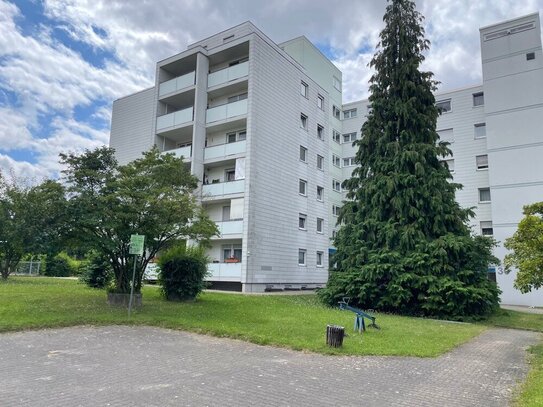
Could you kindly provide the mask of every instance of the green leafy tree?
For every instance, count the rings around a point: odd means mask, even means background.
[[[156,147],[145,153],[143,157],[125,165],[118,165],[112,148],[102,147],[80,155],[62,154],[61,161],[68,167],[64,172],[68,184],[71,231],[71,239],[106,256],[110,263],[114,276],[115,292],[129,293],[132,276],[133,256],[129,254],[130,235],[135,234],[145,235],[145,255],[138,257],[136,265],[135,292],[140,292],[143,273],[148,263],[163,248],[180,239],[192,239],[196,241],[204,241],[217,232],[216,225],[207,216],[192,194],[197,185],[197,179],[191,175],[181,159],[170,154],[161,155]]]
[[[543,202],[525,206],[523,212],[525,216],[519,224],[517,230],[513,236],[505,241],[505,247],[513,252],[505,256],[505,262],[506,272],[509,272],[514,267],[519,269],[513,286],[525,294],[533,289],[537,289],[543,287]]]
[[[353,172],[352,178],[344,182],[348,198],[341,210],[339,221],[342,225],[335,240],[337,251],[333,259],[338,269],[331,274],[327,287],[319,292],[321,299],[334,306],[342,297],[352,297],[352,302],[362,307],[409,314],[456,318],[490,313],[498,303],[498,289],[486,277],[488,265],[495,260],[491,254],[493,242],[489,238],[471,236],[466,223],[472,212],[461,208],[455,200],[455,191],[462,187],[452,181],[448,169],[438,158],[451,154],[446,142],[440,142],[435,127],[439,114],[433,94],[437,83],[432,79],[433,73],[418,70],[430,43],[424,38],[423,17],[416,11],[414,2],[406,0],[391,0],[384,16],[385,28],[381,33],[378,49],[370,64],[376,70],[370,81],[370,101],[372,110],[362,128],[362,137],[354,143],[358,148],[355,160],[357,167]]]
[[[66,202],[63,188],[58,182],[47,180],[36,186],[28,186],[19,181],[8,182],[0,173],[0,274],[3,279],[7,279],[10,274],[16,269],[22,257],[27,253],[47,253],[53,251],[59,244],[62,234],[62,225],[64,221]]]

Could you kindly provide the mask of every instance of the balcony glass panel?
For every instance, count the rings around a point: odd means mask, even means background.
[[[193,121],[193,107],[181,110],[165,115],[157,117],[157,131],[170,127],[177,126],[181,125],[185,123]]]
[[[237,142],[224,144],[206,148],[204,151],[204,159],[211,159],[231,155],[243,153],[246,151],[246,140]]]
[[[212,87],[238,79],[248,75],[248,62],[243,62],[243,63],[214,72],[208,75],[208,87]]]
[[[162,153],[163,154],[170,153],[168,154],[173,154],[177,157],[184,157],[185,159],[190,158],[191,158],[192,146],[185,146],[187,147],[182,147],[175,149],[169,150]]]
[[[204,185],[203,188],[203,196],[208,197],[239,193],[243,193],[245,189],[244,182],[245,184],[245,180],[239,180],[235,181]]]
[[[206,123],[209,123],[221,120],[224,120],[233,117],[245,114],[247,113],[247,99],[214,107],[207,110]]]
[[[168,81],[164,82],[159,85],[159,97],[191,86],[195,84],[195,72],[190,72],[190,73],[174,78]]]
[[[208,270],[212,275],[207,277],[207,280],[220,281],[241,281],[241,263],[208,263]]]
[[[240,234],[243,232],[243,220],[231,220],[233,221],[228,221],[216,222],[221,237],[224,237],[225,235]]]

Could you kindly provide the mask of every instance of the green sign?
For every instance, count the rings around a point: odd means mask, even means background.
[[[144,242],[145,236],[143,235],[131,235],[130,243],[129,254],[138,255],[143,255],[144,251]]]

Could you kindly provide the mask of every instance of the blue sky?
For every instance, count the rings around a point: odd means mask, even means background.
[[[108,143],[112,103],[115,99],[153,85],[156,61],[184,50],[188,44],[249,19],[277,43],[303,34],[316,44],[343,72],[344,103],[367,97],[367,82],[371,74],[367,65],[373,53],[382,24],[382,16],[386,2],[382,0],[341,0],[331,3],[327,0],[242,0],[181,0],[175,1],[157,0],[152,2],[115,0],[0,0],[0,171],[38,181],[45,177],[57,177],[59,173],[58,154],[63,151],[79,152]],[[478,27],[543,9],[543,0],[487,0],[471,1],[419,0],[416,7],[426,16],[427,34],[433,45],[428,55],[425,68],[433,71],[445,90],[481,82]]]

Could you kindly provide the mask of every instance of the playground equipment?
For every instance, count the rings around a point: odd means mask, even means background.
[[[356,314],[355,319],[354,326],[354,330],[361,333],[366,330],[365,321],[364,323],[364,318],[366,318],[372,322],[368,325],[379,330],[381,328],[375,323],[376,317],[364,311],[354,307],[348,305],[350,298],[345,296],[342,301],[339,302],[339,308],[342,310],[348,310]]]

